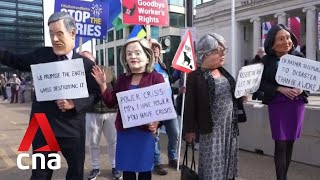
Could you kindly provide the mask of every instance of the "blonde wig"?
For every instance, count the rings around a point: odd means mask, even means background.
[[[131,75],[131,71],[127,62],[126,57],[126,49],[128,45],[132,43],[137,42],[139,43],[143,50],[143,53],[145,53],[149,61],[146,67],[146,68],[145,72],[150,73],[153,71],[154,63],[154,55],[149,42],[145,39],[143,38],[139,38],[135,37],[127,40],[123,46],[122,45],[120,56],[120,61],[122,65],[125,69],[126,75]]]

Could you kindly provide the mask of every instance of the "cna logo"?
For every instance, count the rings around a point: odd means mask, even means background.
[[[28,151],[30,147],[38,129],[40,126],[40,128],[47,143],[48,144],[44,146],[33,151],[38,152],[55,152],[60,151],[60,148],[58,143],[51,128],[47,118],[45,114],[43,113],[35,113],[32,118],[20,145],[18,151]],[[47,163],[48,168],[53,170],[60,169],[61,167],[61,158],[59,154],[55,153],[49,153],[47,158],[50,158],[47,162],[43,153],[35,153],[31,155],[32,161],[32,169],[36,169],[37,164],[36,163],[37,158],[40,158],[40,161],[41,169],[45,169],[46,163]],[[29,165],[23,165],[22,162],[22,158],[29,158],[29,153],[22,153],[18,155],[17,160],[17,164],[18,168],[23,170],[28,169],[29,169]]]

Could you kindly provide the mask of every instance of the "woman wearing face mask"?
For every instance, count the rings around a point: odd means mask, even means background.
[[[116,93],[133,89],[137,89],[164,82],[163,76],[153,70],[154,64],[154,57],[153,52],[147,40],[138,38],[133,38],[126,41],[121,50],[121,62],[127,73],[119,75],[117,83],[112,91],[106,86],[106,74],[97,66],[95,66],[92,73],[100,87],[102,95],[102,99],[108,107],[114,107],[117,103]],[[155,139],[153,135],[156,131],[159,123],[155,121],[155,122],[142,126],[124,129],[122,123],[120,112],[118,111],[115,124],[117,131],[116,160],[116,169],[123,171],[123,180],[136,180],[136,173],[139,173],[138,178],[140,180],[151,180],[151,171],[153,167],[155,143]]]
[[[200,132],[199,143],[199,159],[198,174],[200,180],[226,180],[235,179],[238,174],[238,163],[239,155],[238,150],[239,146],[238,137],[239,133],[238,126],[238,112],[243,109],[242,99],[236,99],[234,95],[235,85],[235,80],[223,67],[225,60],[225,56],[227,52],[227,46],[223,37],[215,33],[210,33],[205,35],[199,40],[197,48],[197,60],[200,67],[196,70],[188,74],[186,89],[186,94],[183,130],[185,133],[185,140],[190,143],[195,139],[195,132]]]
[[[275,24],[269,31],[264,45],[265,47],[266,55],[261,59],[264,65],[264,69],[260,86],[260,90],[264,92],[262,103],[268,105],[268,109],[271,129],[272,131],[272,137],[275,141],[274,160],[275,163],[277,180],[287,180],[287,173],[291,159],[294,141],[300,137],[304,117],[305,105],[307,102],[307,93],[299,89],[287,87],[280,85],[276,82],[275,77],[280,57],[286,54],[291,54],[294,50],[298,43],[294,34],[285,26],[281,24]]]

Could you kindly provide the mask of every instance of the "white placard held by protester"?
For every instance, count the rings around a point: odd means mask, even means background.
[[[276,80],[279,84],[290,87],[293,87],[312,92],[318,91],[320,86],[320,62],[287,54],[281,57],[279,63],[276,75]]]
[[[238,74],[236,86],[235,91],[235,97],[238,98],[243,96],[247,94],[251,94],[257,91],[260,85],[261,80],[264,67],[265,66],[261,63],[257,63],[259,64],[256,64],[245,66],[241,68]]]
[[[89,97],[84,67],[82,58],[70,60],[39,64],[35,65],[31,65],[32,76],[34,80],[34,84],[37,101],[48,101],[60,99],[71,99],[84,98]]]
[[[123,126],[124,128],[128,128],[142,125],[157,121],[169,120],[177,117],[172,100],[170,89],[170,85],[167,83],[162,83],[154,85],[148,87],[131,90],[120,92],[116,94],[121,115]]]

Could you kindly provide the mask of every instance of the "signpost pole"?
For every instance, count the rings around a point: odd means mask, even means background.
[[[82,52],[83,41],[82,37],[79,37],[79,52]]]
[[[178,153],[177,166],[177,170],[179,170],[180,163],[181,149],[182,134],[183,126],[184,111],[185,97],[185,92],[183,92],[182,98],[181,115],[181,119],[179,137]],[[187,0],[185,1],[186,7],[186,23],[187,27],[192,27],[193,25],[193,1],[189,1]],[[183,88],[187,87],[186,86],[186,80],[187,76],[185,72],[182,73],[183,77]],[[193,43],[192,41],[191,43]]]
[[[146,31],[147,37],[146,35],[148,41],[149,39],[150,41],[151,33],[151,29],[150,25],[146,25]]]

